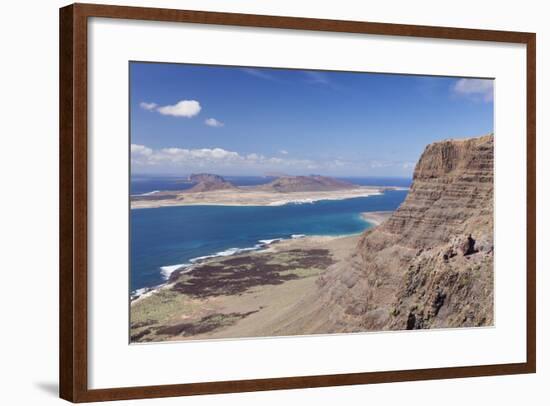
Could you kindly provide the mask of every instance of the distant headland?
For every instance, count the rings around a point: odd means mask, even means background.
[[[253,206],[277,206],[292,203],[310,203],[322,200],[337,200],[378,195],[387,190],[395,190],[403,188],[387,186],[360,186],[344,180],[319,175],[297,176],[280,176],[268,183],[254,186],[237,186],[219,175],[206,173],[191,174],[184,182],[194,184],[191,188],[184,190],[158,191],[151,193],[131,197],[131,209],[171,206],[200,205]]]

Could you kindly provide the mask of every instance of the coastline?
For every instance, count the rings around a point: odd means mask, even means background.
[[[263,253],[276,253],[282,250],[301,249],[327,243],[335,240],[358,236],[360,233],[350,234],[329,236],[321,235],[310,235],[308,236],[299,234],[291,236],[290,238],[277,238],[269,240],[260,240],[254,247],[240,248],[235,248],[204,256],[191,259],[188,263],[161,267],[160,272],[165,275],[166,281],[155,286],[140,288],[130,292],[130,300],[131,304],[158,291],[168,287],[183,274],[187,273],[200,266],[219,262],[225,259]],[[169,272],[166,268],[172,268]]]
[[[337,236],[314,236],[277,240],[269,244],[263,249],[222,257],[208,258],[184,268],[176,269],[164,284],[154,287],[130,302],[132,343],[152,341],[183,340],[222,337],[240,337],[269,334],[270,330],[262,333],[262,329],[279,323],[273,323],[289,306],[294,305],[304,296],[315,290],[317,278],[328,269],[330,265],[347,257],[357,244],[360,234]]]
[[[130,292],[131,343],[157,341],[188,340],[222,337],[238,337],[276,335],[279,329],[284,330],[283,310],[296,305],[302,298],[315,292],[319,277],[333,265],[350,257],[363,231],[352,234],[336,235],[305,235],[299,234],[270,239],[259,240],[249,247],[228,249],[188,260],[187,263],[162,266],[160,270],[166,282],[155,286]],[[147,202],[149,207],[192,205],[204,205],[205,201],[218,206],[276,206],[292,203],[311,203],[321,200],[337,200],[382,194],[387,190],[408,189],[395,187],[362,187],[341,191],[319,192],[293,192],[289,193],[246,191],[239,190],[184,193],[185,202],[169,199],[157,201],[158,195],[164,193],[174,196],[174,192],[155,192],[152,199]],[[387,219],[394,211],[358,212],[362,220],[369,224],[365,229],[375,227]],[[244,195],[246,199],[235,201],[235,199]]]
[[[191,259],[186,263],[172,265],[168,265],[160,267],[160,271],[165,278],[165,282],[151,287],[140,288],[130,292],[130,302],[133,303],[145,297],[149,296],[156,291],[163,289],[183,274],[191,271],[198,266],[207,264],[210,262],[216,262],[225,258],[240,256],[245,256],[249,254],[267,252],[277,252],[283,249],[300,249],[304,247],[313,246],[317,244],[322,244],[339,239],[342,239],[359,236],[361,232],[357,233],[338,235],[312,235],[296,234],[289,237],[283,237],[271,239],[261,239],[253,246],[242,248],[231,248],[211,254]],[[393,211],[374,211],[372,212],[361,212],[360,217],[374,228],[390,217]]]
[[[375,211],[373,212],[365,212],[361,213],[361,215],[362,219],[376,226],[380,225],[382,223],[386,220],[392,215],[393,211]]]
[[[241,189],[223,190],[190,193],[182,191],[177,192],[171,191],[159,191],[150,195],[131,196],[130,203],[130,209],[153,208],[179,206],[209,205],[214,206],[280,206],[288,204],[306,204],[326,200],[342,200],[383,194],[386,190],[404,190],[408,188],[398,187],[380,187],[362,186],[357,188],[333,191],[301,192],[277,192]]]

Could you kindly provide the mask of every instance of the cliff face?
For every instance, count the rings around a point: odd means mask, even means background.
[[[319,289],[315,297],[303,302],[304,310],[300,320],[293,320],[289,324],[297,323],[313,332],[318,331],[344,332],[372,330],[388,330],[491,325],[493,321],[493,135],[478,138],[438,142],[430,145],[426,148],[415,168],[413,185],[405,201],[387,221],[363,234],[352,257],[331,267],[318,281]]]

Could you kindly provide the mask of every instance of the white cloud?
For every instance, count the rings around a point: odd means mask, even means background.
[[[153,111],[158,105],[155,103],[141,102],[140,105],[141,108],[146,110],[149,111]]]
[[[132,163],[138,165],[165,165],[174,166],[197,165],[202,166],[207,163],[242,162],[244,158],[236,152],[230,151],[220,148],[187,149],[174,147],[155,150],[142,145],[131,144],[131,155]]]
[[[136,144],[132,144],[131,147],[131,153],[132,155],[141,156],[149,156],[153,153],[152,149],[147,147],[143,145]]]
[[[330,162],[329,161],[330,166],[335,167],[343,167],[348,165],[349,163],[346,162],[340,159],[336,159]]]
[[[150,166],[169,167],[196,168],[207,167],[214,171],[217,169],[230,167],[239,168],[275,169],[281,167],[296,167],[294,168],[318,167],[316,163],[310,160],[284,159],[277,157],[267,157],[261,154],[253,153],[242,155],[236,152],[218,148],[189,149],[172,147],[155,150],[143,145],[135,144],[131,144],[131,156],[132,164],[136,166]]]
[[[288,153],[288,151],[283,149],[279,151],[280,154],[287,155]]]
[[[253,153],[246,155],[246,159],[252,161],[256,161],[265,159],[266,158],[262,155],[254,153]]]
[[[215,173],[235,173],[239,174],[252,173],[279,172],[301,174],[319,171],[323,173],[332,174],[348,175],[352,173],[367,175],[383,173],[404,174],[410,174],[414,166],[414,162],[404,161],[364,160],[350,161],[343,158],[318,160],[291,158],[284,155],[272,156],[266,156],[259,153],[253,153],[243,154],[221,148],[203,148],[191,149],[174,147],[170,148],[153,149],[144,145],[131,144],[131,154],[132,170],[148,168],[152,171],[171,171],[175,169],[182,171],[195,171],[200,170]]]
[[[204,161],[231,161],[240,160],[243,158],[237,153],[219,148],[207,149],[209,148],[199,149],[166,148],[154,152],[156,153],[152,156],[154,161],[177,163],[185,163],[199,160]]]
[[[205,124],[208,126],[213,127],[223,127],[224,125],[224,123],[219,121],[214,118],[209,118],[205,120]]]
[[[182,100],[177,103],[173,105],[169,105],[158,107],[157,110],[160,114],[178,117],[185,117],[190,118],[197,115],[201,110],[201,106],[199,102],[195,100]]]
[[[453,92],[458,95],[463,96],[470,97],[476,99],[480,98],[484,101],[488,102],[493,100],[493,80],[487,79],[468,79],[464,78],[458,80],[453,87]]]
[[[131,144],[131,158],[132,164],[142,165],[146,165],[149,161],[150,158],[153,153],[153,150],[143,145],[135,144]]]

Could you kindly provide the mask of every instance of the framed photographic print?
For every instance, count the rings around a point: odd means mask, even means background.
[[[75,4],[60,9],[60,396],[66,400],[81,402],[527,373],[535,372],[535,33],[526,33],[99,5]]]

